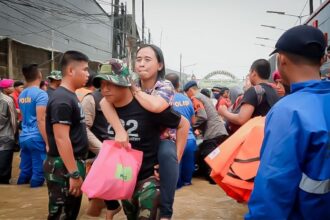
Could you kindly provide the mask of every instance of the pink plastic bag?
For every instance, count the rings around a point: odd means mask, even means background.
[[[107,140],[103,142],[102,147],[87,176],[82,186],[82,191],[86,193],[89,198],[98,198],[108,200],[114,200],[129,199],[131,198],[136,184],[137,178],[142,162],[143,152],[137,150],[131,149],[128,150],[121,147],[118,147],[114,141]]]

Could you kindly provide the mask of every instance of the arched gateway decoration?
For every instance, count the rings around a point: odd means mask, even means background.
[[[206,75],[203,79],[207,79],[206,80],[211,78],[212,77],[216,75],[221,75],[230,77],[233,80],[237,80],[237,77],[233,74],[227,71],[221,70],[216,70],[218,71],[214,71]]]

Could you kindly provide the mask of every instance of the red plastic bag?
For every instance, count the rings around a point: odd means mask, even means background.
[[[114,200],[129,199],[131,198],[136,184],[137,178],[142,162],[143,152],[132,149],[127,149],[117,146],[114,141],[107,140],[103,142],[102,147],[87,176],[82,186],[82,191],[86,193],[89,198],[98,198],[108,200]]]

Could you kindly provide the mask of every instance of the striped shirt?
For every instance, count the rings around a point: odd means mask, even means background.
[[[8,118],[11,126],[11,131],[8,131],[8,127],[6,131],[1,129],[5,129],[5,126],[1,127],[0,126],[1,134],[10,136],[15,134],[16,133],[17,125],[17,112],[15,106],[15,104],[13,98],[4,94],[0,92],[0,101],[1,111],[2,111],[0,115],[1,115],[1,120]],[[8,109],[8,111],[3,111],[6,109]]]

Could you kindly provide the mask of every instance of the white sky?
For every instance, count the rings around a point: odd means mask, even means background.
[[[256,37],[264,37],[277,40],[284,31],[259,26],[262,24],[275,26],[282,29],[288,29],[299,23],[298,18],[288,16],[266,13],[267,10],[280,11],[295,15],[305,15],[309,14],[309,0],[303,0],[194,0],[145,0],[145,20],[146,32],[145,36],[147,39],[147,28],[149,28],[151,33],[151,43],[158,45],[162,48],[165,58],[165,64],[167,68],[179,71],[180,67],[180,53],[182,53],[182,67],[186,66],[183,71],[189,74],[194,73],[199,79],[212,71],[219,70],[225,70],[230,72],[241,78],[247,74],[250,66],[254,60],[261,58],[269,58],[268,56],[277,41],[256,39]],[[136,0],[136,19],[139,29],[140,36],[142,27],[141,10],[142,0]],[[314,0],[314,10],[318,8],[320,4],[320,0]],[[129,14],[132,10],[131,5],[131,0],[127,0]],[[100,4],[109,12],[111,7]],[[270,47],[263,47],[254,44],[263,44]],[[111,2],[111,0],[102,0],[104,1]],[[304,17],[302,21],[308,17]]]

